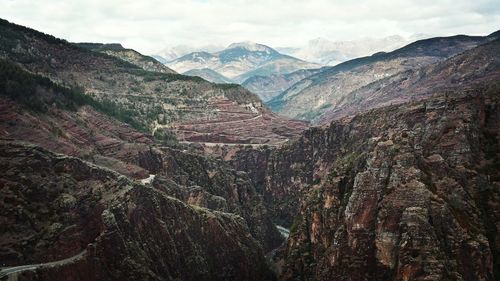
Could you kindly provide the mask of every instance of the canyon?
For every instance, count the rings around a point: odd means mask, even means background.
[[[269,107],[255,94],[236,84],[217,84],[178,73],[154,59],[116,44],[72,43],[2,20],[0,24],[0,201],[0,280],[401,280],[496,280],[500,273],[500,155],[499,144],[500,43],[498,33],[483,37],[456,36],[419,41],[397,50],[349,61],[334,67],[306,69],[252,78],[246,88],[268,89]],[[288,90],[279,94],[286,86],[301,92],[320,88],[334,106],[321,108],[320,113],[300,113],[291,107],[315,109],[313,104]],[[229,48],[274,54],[263,46],[244,43]],[[338,96],[326,90],[332,81],[341,85]],[[300,116],[319,125],[288,118]],[[277,107],[289,117],[271,111]],[[379,70],[389,75],[375,75]]]

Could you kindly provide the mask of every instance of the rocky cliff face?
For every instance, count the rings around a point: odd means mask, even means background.
[[[0,184],[2,191],[0,198],[3,207],[1,222],[4,227],[0,230],[1,244],[0,258],[6,266],[38,264],[32,268],[16,269],[8,276],[21,280],[223,280],[270,280],[274,277],[267,269],[260,244],[249,235],[246,223],[241,217],[186,204],[169,196],[162,191],[130,181],[126,177],[75,158],[54,154],[38,147],[2,142],[0,146],[1,164]]]
[[[282,243],[283,239],[272,223],[269,215],[260,195],[256,192],[253,184],[245,173],[238,173],[221,161],[190,153],[178,149],[163,147],[150,136],[143,134],[103,113],[96,110],[99,104],[81,104],[76,102],[84,96],[58,86],[44,78],[30,74],[3,61],[0,65],[0,87],[5,90],[0,97],[0,138],[15,141],[29,142],[54,151],[81,158],[100,166],[106,167],[132,179],[143,180],[153,177],[153,186],[169,196],[175,197],[192,206],[204,207],[214,210],[240,216],[245,224],[247,235],[251,236],[262,249],[267,252]],[[18,89],[15,96],[10,96],[10,87],[22,84],[26,86]],[[5,161],[9,162],[9,158],[14,156],[5,156]]]
[[[341,119],[322,129],[311,129],[296,143],[273,153],[269,165],[267,192],[271,192],[280,207],[287,201],[300,202],[300,208],[293,222],[284,260],[285,264],[281,280],[455,280],[494,280],[494,266],[498,266],[498,260],[494,261],[498,253],[499,190],[498,157],[498,92],[500,88],[496,85],[475,89],[467,93],[454,92],[453,98],[442,96],[438,98],[375,110],[349,119]]]

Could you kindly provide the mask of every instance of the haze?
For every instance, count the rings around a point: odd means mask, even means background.
[[[319,0],[315,1],[253,0],[238,0],[232,1],[222,0],[160,1],[77,0],[71,1],[47,0],[36,1],[20,0],[3,0],[0,17],[75,42],[120,42],[125,46],[149,54],[169,46],[184,45],[197,47],[207,45],[216,45],[225,46],[233,42],[248,40],[266,44],[275,47],[298,47],[306,44],[308,40],[321,37],[331,40],[351,40],[367,37],[378,38],[395,34],[405,36],[420,33],[436,35],[466,34],[475,35],[485,35],[500,28],[500,1],[488,0],[472,1],[468,0],[398,1],[373,1]]]

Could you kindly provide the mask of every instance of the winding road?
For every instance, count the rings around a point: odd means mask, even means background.
[[[6,280],[17,280],[17,273],[33,270],[44,267],[49,267],[63,265],[71,263],[81,258],[85,255],[87,251],[85,250],[74,256],[61,260],[45,263],[33,264],[17,266],[9,267],[4,267],[0,268],[0,279],[6,276],[10,277]]]

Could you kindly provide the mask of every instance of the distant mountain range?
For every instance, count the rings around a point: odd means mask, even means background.
[[[286,74],[301,69],[318,67],[319,65],[311,63],[286,55],[282,54],[267,46],[251,42],[242,42],[238,43],[234,43],[230,45],[222,51],[210,53],[205,51],[190,53],[165,64],[179,73],[184,73],[196,69],[210,69],[229,79],[234,82],[241,83],[252,76],[261,75]]]
[[[415,41],[431,37],[430,35],[424,34],[417,34],[406,38],[399,35],[394,35],[381,38],[369,38],[347,41],[331,41],[323,38],[319,38],[309,41],[307,45],[301,48],[293,48],[289,47],[281,48],[277,48],[280,52],[308,61],[324,65],[335,65],[354,58],[366,56],[382,51],[389,52]]]
[[[202,69],[194,69],[187,71],[183,73],[184,75],[193,76],[197,76],[214,83],[218,83],[229,84],[234,82],[230,79],[209,68],[204,68]]]
[[[202,52],[200,51],[209,52],[216,52],[224,49],[224,46],[212,45],[207,45],[199,47],[195,47],[184,45],[176,45],[178,46],[168,47],[163,49],[153,54],[152,57],[163,63],[166,63],[181,57],[187,54],[194,52]]]
[[[412,81],[407,75],[400,76],[406,71],[423,71],[424,67],[438,63],[477,46],[498,38],[499,34],[495,33],[485,37],[460,35],[449,37],[439,37],[417,41],[404,47],[388,53],[380,52],[370,56],[350,60],[332,67],[324,67],[318,72],[301,80],[266,103],[275,111],[287,117],[319,122],[327,122],[333,119],[349,115],[369,109],[395,103],[399,103],[407,100],[401,93],[402,87],[390,88],[395,93],[388,97],[389,90],[385,91],[379,91],[396,76],[402,81],[410,79],[402,84]],[[449,80],[443,79],[449,87],[453,83]]]
[[[349,41],[332,41],[322,38],[310,40],[306,46],[300,48],[294,47],[272,48],[265,45],[249,42],[234,43],[225,48],[214,45],[208,45],[203,47],[195,48],[183,45],[167,48],[153,55],[154,58],[180,73],[191,76],[198,76],[211,82],[218,83],[238,83],[255,93],[263,100],[267,101],[283,92],[299,80],[319,71],[322,66],[332,66],[356,58],[374,54],[382,51],[386,52],[394,50],[419,39],[431,37],[425,34],[417,34],[407,38],[397,35],[380,38],[367,38]]]
[[[301,80],[321,71],[321,69],[317,69],[303,69],[295,71],[291,73],[285,74],[276,74],[268,76],[258,76],[260,75],[253,76],[244,81],[241,85],[252,92],[257,94],[265,103],[280,94],[294,84]]]

